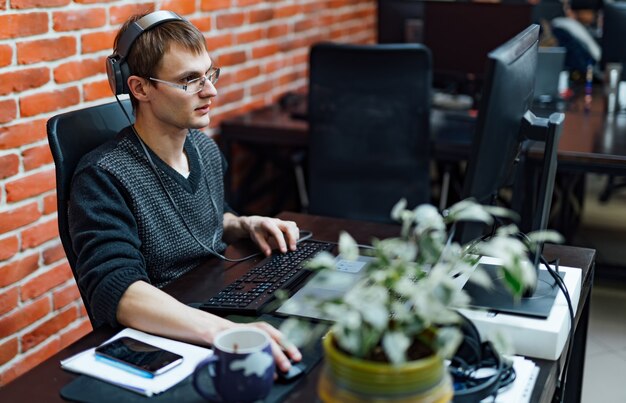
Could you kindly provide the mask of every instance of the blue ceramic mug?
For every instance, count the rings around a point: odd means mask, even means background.
[[[272,387],[275,367],[269,336],[262,330],[252,327],[237,327],[220,332],[216,335],[213,345],[213,355],[198,364],[193,375],[193,385],[197,392],[207,400],[220,400],[228,402],[252,402],[264,399],[269,393]],[[203,385],[200,375],[208,370],[216,394],[214,394]]]

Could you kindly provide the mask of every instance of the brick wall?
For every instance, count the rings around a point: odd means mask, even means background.
[[[298,90],[306,87],[308,46],[316,41],[327,40],[370,44],[375,38],[375,0],[168,0],[164,1],[66,0],[0,0],[0,387],[91,330],[86,314],[58,237],[54,167],[47,143],[45,127],[47,119],[56,114],[112,100],[105,73],[104,60],[110,52],[116,29],[130,14],[157,9],[169,9],[185,16],[204,32],[212,56],[223,69],[212,119],[212,129],[222,119],[272,102],[285,91]]]

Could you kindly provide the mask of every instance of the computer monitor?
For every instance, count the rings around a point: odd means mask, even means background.
[[[536,199],[530,202],[534,204],[531,230],[546,229],[556,171],[556,151],[564,115],[559,113],[554,114],[549,118],[538,118],[529,110],[533,100],[534,83],[537,65],[539,25],[531,25],[512,39],[490,52],[487,58],[485,81],[477,120],[477,124],[464,184],[463,198],[472,198],[485,205],[496,204],[499,191],[504,187],[511,184],[516,163],[524,145],[531,140],[545,143],[544,156],[541,176],[538,186],[539,193]],[[482,236],[483,226],[465,225],[460,228],[459,240],[465,243]],[[553,300],[541,302],[543,298],[532,298],[530,315],[547,317]],[[506,312],[524,313],[524,303],[517,305],[511,304],[505,308]],[[533,257],[537,267],[540,250]],[[493,303],[489,294],[485,303],[489,305]],[[529,290],[530,295],[536,286]]]
[[[422,43],[422,38],[423,2],[422,0],[382,0],[378,2],[377,13],[377,21],[378,43]]]
[[[626,2],[614,2],[604,4],[604,22],[602,40],[602,64],[604,67],[608,63],[622,63],[622,70],[621,81],[626,80],[626,48],[624,45],[624,38],[626,38]]]
[[[528,3],[517,4],[437,1],[424,1],[424,30],[423,34],[424,44],[432,51],[435,87],[462,84],[479,80],[475,86],[478,90],[485,73],[485,60],[489,52],[510,39],[530,25],[532,21],[532,5]]]

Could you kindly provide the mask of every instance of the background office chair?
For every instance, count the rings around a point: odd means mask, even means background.
[[[73,274],[75,275],[76,256],[73,251],[68,225],[68,205],[72,176],[81,157],[113,137],[123,128],[130,124],[116,102],[110,103],[70,112],[54,116],[47,123],[48,141],[55,164],[56,170],[56,181],[59,235]],[[132,111],[129,99],[122,102],[128,114],[132,119]],[[81,291],[81,296],[89,314],[92,325],[94,324],[87,302]]]
[[[308,106],[309,130],[309,211],[315,214],[371,221],[390,222],[390,210],[399,199],[406,198],[411,206],[430,201],[429,148],[430,105],[432,76],[430,51],[422,45],[414,44],[390,45],[364,45],[318,44],[312,47],[310,58],[310,77]]]

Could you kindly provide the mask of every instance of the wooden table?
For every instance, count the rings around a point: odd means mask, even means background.
[[[113,335],[116,331],[109,328],[99,328],[61,351],[4,387],[0,391],[0,402],[49,402],[62,401],[59,392],[63,386],[75,379],[77,375],[61,370],[59,362],[63,359],[95,346]],[[576,333],[573,357],[570,366],[568,381],[568,402],[579,401],[582,382],[589,311],[589,302],[592,285],[595,251],[590,249],[564,246],[548,246],[544,249],[548,259],[560,258],[561,265],[583,268],[582,291],[576,314]],[[216,293],[227,284],[233,281],[249,270],[255,262],[251,261],[235,264],[211,259],[201,266],[189,272],[166,287],[165,291],[186,303],[203,301]],[[348,230],[359,243],[369,243],[372,237],[387,237],[397,235],[399,229],[395,226],[335,219],[292,213],[283,213],[279,217],[296,221],[302,229],[313,230],[315,239],[336,241],[341,230]],[[563,364],[563,359],[555,361],[535,360],[541,369],[531,398],[531,402],[550,402],[555,390],[558,370]],[[316,389],[321,367],[319,364],[308,376],[299,383],[295,391],[286,399],[290,402],[304,402],[315,401],[317,394]],[[229,247],[226,254],[231,257],[244,256],[250,252],[250,244]]]

